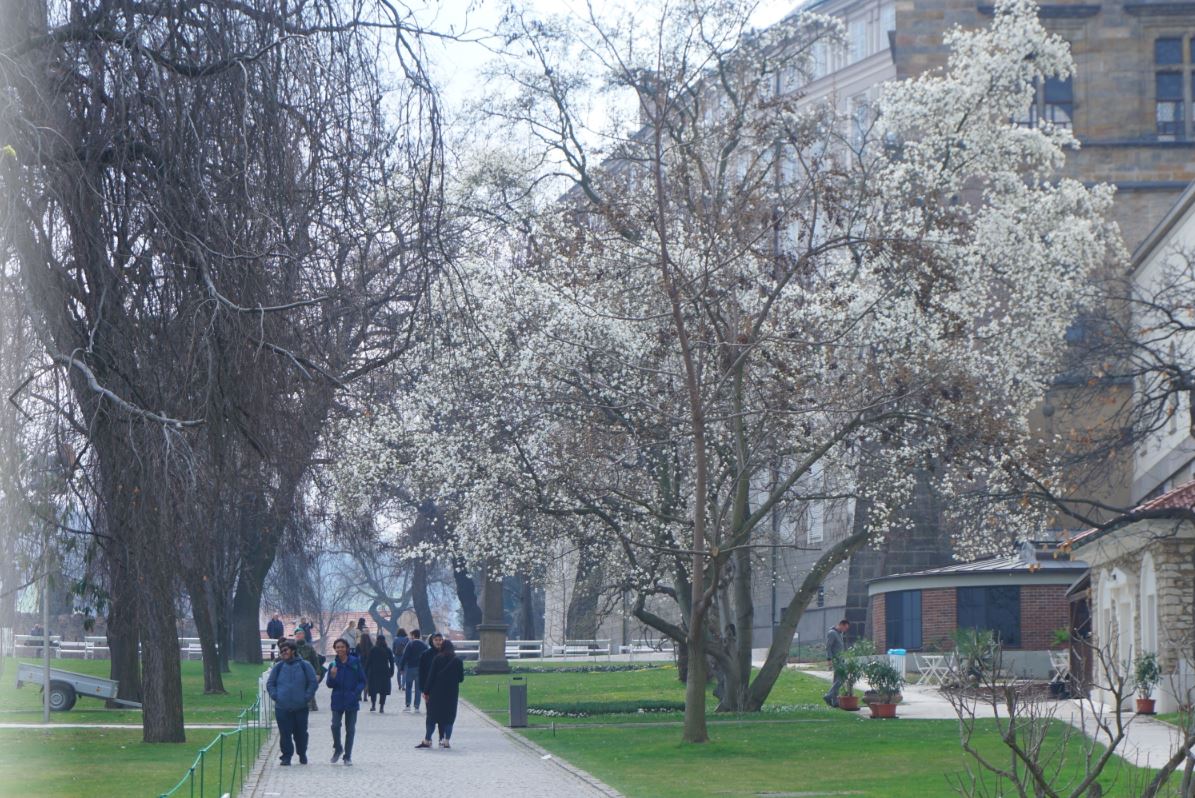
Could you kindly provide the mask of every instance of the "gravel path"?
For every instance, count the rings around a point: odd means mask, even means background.
[[[415,750],[424,730],[424,715],[402,714],[400,706],[383,714],[369,712],[367,704],[359,714],[352,767],[331,764],[330,712],[325,707],[309,716],[309,765],[279,766],[276,732],[249,780],[245,794],[254,798],[272,798],[276,796],[349,794],[359,798],[395,796],[398,783],[421,785],[416,791],[435,783],[434,792],[476,798],[515,796],[522,798],[622,798],[618,792],[512,732],[502,728],[462,700],[453,733],[452,749]]]

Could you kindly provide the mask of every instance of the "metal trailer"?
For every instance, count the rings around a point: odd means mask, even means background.
[[[50,691],[49,702],[51,711],[67,711],[72,709],[80,695],[112,701],[133,708],[142,708],[140,703],[117,698],[118,681],[54,668],[50,668]],[[16,687],[20,688],[25,683],[43,685],[44,677],[44,666],[22,663],[18,665]]]

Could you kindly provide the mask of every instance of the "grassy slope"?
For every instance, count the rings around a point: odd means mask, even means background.
[[[789,671],[782,675],[763,715],[710,715],[711,743],[697,747],[680,744],[680,713],[597,715],[582,719],[533,717],[526,736],[635,798],[684,798],[703,796],[746,796],[797,791],[802,793],[841,792],[857,795],[927,798],[956,795],[948,779],[963,774],[966,761],[959,745],[957,724],[952,721],[872,721],[863,715],[830,710],[819,702],[825,684],[812,677]],[[684,691],[671,668],[629,673],[528,674],[529,706],[560,706],[575,702],[671,700]],[[473,677],[466,680],[463,696],[501,721],[506,721],[506,677]],[[1125,767],[1103,780],[1107,795],[1125,794],[1123,781],[1134,773]],[[998,755],[1000,746],[994,735],[983,747]]]
[[[234,724],[238,713],[255,700],[258,679],[263,670],[262,666],[233,664],[231,674],[224,674],[224,685],[228,695],[204,695],[201,662],[185,660],[182,664],[183,700],[186,723],[221,723]],[[4,668],[4,676],[0,683],[0,722],[41,722],[42,716],[40,686],[27,685],[18,690],[15,686],[16,660],[7,658]],[[140,710],[107,710],[101,700],[81,697],[70,712],[51,712],[51,723],[140,723]],[[51,667],[104,677],[108,676],[109,662],[105,660],[52,660]],[[20,660],[37,664],[36,660]]]

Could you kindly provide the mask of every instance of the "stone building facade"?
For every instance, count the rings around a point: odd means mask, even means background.
[[[1089,563],[1091,570],[1090,600],[1092,617],[1092,644],[1105,652],[1109,662],[1130,663],[1141,652],[1156,652],[1163,676],[1155,695],[1158,712],[1172,712],[1195,701],[1195,526],[1190,521],[1153,519],[1106,531],[1091,530],[1074,538],[1073,549]],[[1137,508],[1142,511],[1195,508],[1195,481],[1189,482]],[[1095,689],[1109,677],[1096,666]]]

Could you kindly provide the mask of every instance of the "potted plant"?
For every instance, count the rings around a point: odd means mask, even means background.
[[[895,718],[897,701],[905,678],[887,659],[877,659],[865,665],[864,672],[875,694],[875,699],[868,704],[873,718]]]
[[[837,704],[839,708],[849,711],[857,711],[859,707],[859,699],[854,690],[856,684],[863,675],[863,669],[862,658],[871,655],[874,651],[871,641],[864,639],[857,642],[836,657],[834,663],[834,678],[842,682],[844,693],[838,697]]]
[[[1156,654],[1152,652],[1144,652],[1137,656],[1134,662],[1134,675],[1137,694],[1136,705],[1136,713],[1150,715],[1155,714],[1155,700],[1151,697],[1154,689],[1160,680],[1161,676]]]

